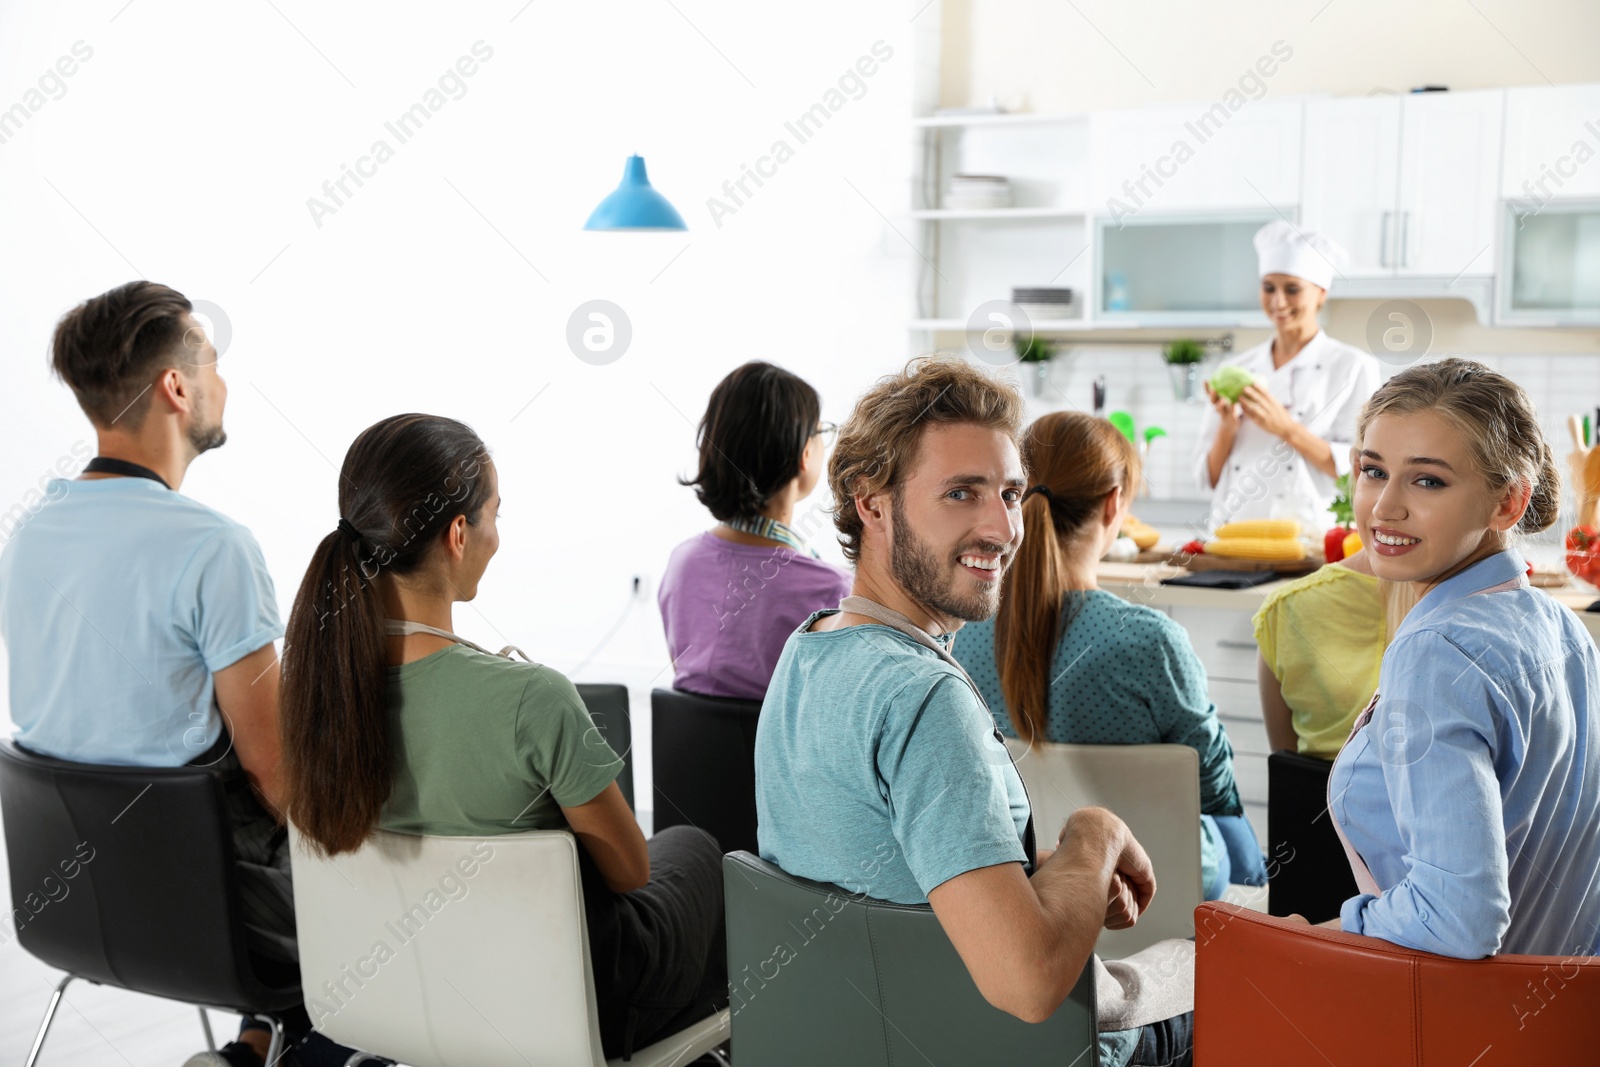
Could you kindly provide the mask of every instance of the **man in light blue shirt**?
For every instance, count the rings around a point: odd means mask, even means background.
[[[139,280],[90,299],[64,316],[54,333],[53,370],[72,390],[97,431],[98,453],[78,480],[51,480],[43,503],[20,524],[8,523],[0,556],[0,631],[8,651],[10,713],[18,728],[16,743],[36,753],[76,762],[159,767],[214,765],[221,767],[233,833],[247,945],[256,957],[293,975],[297,956],[287,837],[279,811],[278,662],[274,641],[282,636],[272,582],[257,542],[244,526],[177,492],[192,460],[226,440],[222,425],[227,388],[217,371],[218,353],[192,315],[191,301],[166,286]],[[212,1060],[206,1052],[190,1063],[244,1064],[266,1052],[266,1034],[256,1030]]]
[[[956,629],[997,610],[1001,578],[1020,541],[1024,477],[1017,446],[1023,405],[1016,392],[959,359],[918,360],[864,396],[843,429],[829,468],[841,545],[857,567],[852,592],[839,609],[817,612],[788,638],[764,701],[756,738],[758,837],[762,857],[796,876],[837,883],[851,892],[908,904],[929,903],[988,1003],[1029,1022],[1051,1017],[1090,965],[1096,968],[1101,1065],[1189,1064],[1193,987],[1146,974],[1141,981],[1113,982],[1092,952],[1100,929],[1131,926],[1156,891],[1149,859],[1120,818],[1099,807],[1075,811],[1053,850],[1035,848],[1027,795],[984,703],[947,648]],[[1055,843],[1056,827],[1040,828]]]
[[[1469,959],[1504,953],[1562,956],[1600,956],[1600,655],[1591,636],[1570,609],[1526,583],[1524,559],[1513,549],[1485,557],[1432,589],[1407,616],[1385,653],[1372,717],[1356,729],[1335,763],[1330,780],[1331,810],[1338,826],[1371,873],[1377,889],[1344,902],[1341,928],[1429,952]]]

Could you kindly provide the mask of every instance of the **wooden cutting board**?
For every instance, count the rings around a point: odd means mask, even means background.
[[[1295,561],[1260,561],[1229,559],[1202,554],[1193,556],[1177,552],[1163,561],[1195,572],[1213,570],[1256,573],[1273,572],[1286,576],[1296,576],[1310,573],[1323,565],[1320,559],[1313,557]]]

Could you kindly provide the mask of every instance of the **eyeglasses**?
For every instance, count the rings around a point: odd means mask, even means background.
[[[832,445],[837,437],[838,427],[836,423],[824,421],[819,424],[817,429],[813,431],[813,436],[822,436],[825,447]]]

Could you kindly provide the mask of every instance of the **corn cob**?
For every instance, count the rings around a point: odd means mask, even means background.
[[[1223,558],[1268,562],[1293,561],[1305,559],[1308,553],[1303,543],[1297,539],[1278,537],[1221,537],[1205,543],[1205,555]]]
[[[1153,548],[1159,540],[1160,536],[1158,531],[1130,515],[1125,518],[1121,531],[1122,535],[1129,537],[1133,540],[1141,551]]]
[[[1295,520],[1281,519],[1258,519],[1232,522],[1219,527],[1214,535],[1218,538],[1248,538],[1289,539],[1298,538],[1301,533],[1301,524]]]

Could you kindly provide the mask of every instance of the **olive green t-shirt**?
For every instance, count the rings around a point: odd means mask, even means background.
[[[594,724],[573,683],[552,668],[482,653],[456,644],[418,660],[387,668],[391,733],[395,762],[393,789],[380,820],[380,828],[401,833],[471,836],[567,827],[561,809],[592,801],[620,772],[623,765]]]

